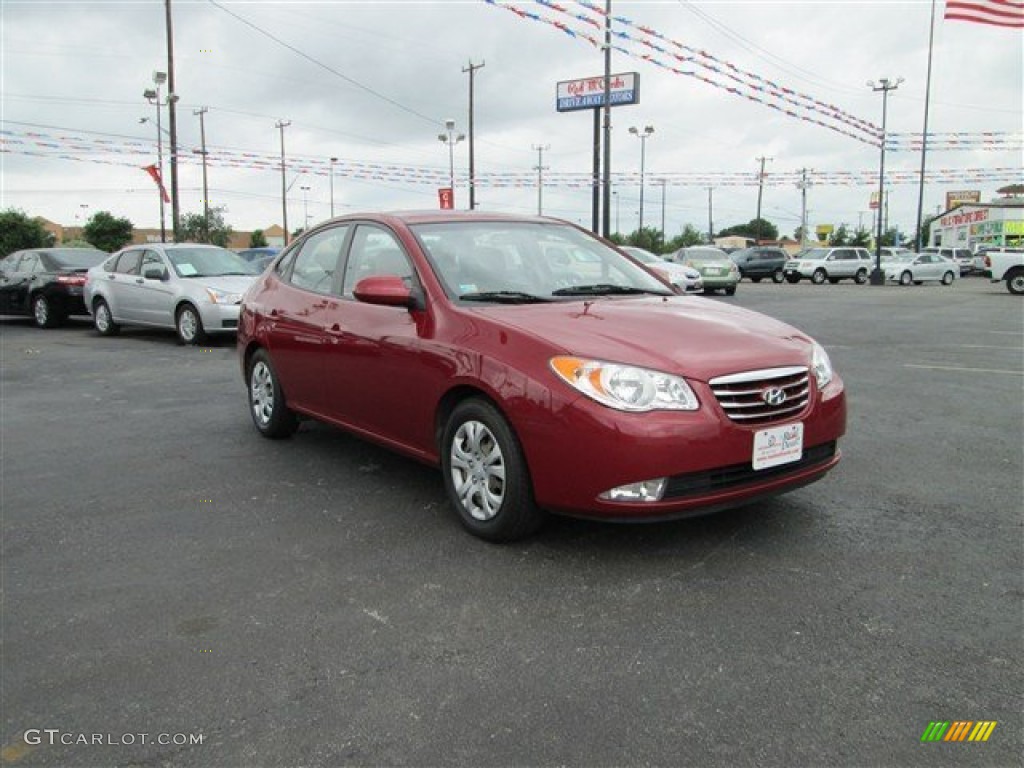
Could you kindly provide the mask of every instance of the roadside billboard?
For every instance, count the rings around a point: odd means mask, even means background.
[[[556,110],[560,112],[599,108],[604,106],[605,78],[602,76],[557,82]],[[612,74],[609,83],[609,91],[611,106],[633,105],[639,103],[639,74],[635,72]]]

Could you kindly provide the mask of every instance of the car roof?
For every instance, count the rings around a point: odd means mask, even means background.
[[[338,217],[330,221],[372,220],[384,223],[392,223],[399,222],[409,225],[433,223],[468,222],[481,221],[535,223],[549,223],[568,224],[569,222],[559,219],[534,215],[510,214],[495,212],[469,211],[407,210],[409,211],[382,211],[353,213]]]

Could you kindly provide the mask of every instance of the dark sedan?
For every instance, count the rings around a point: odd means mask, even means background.
[[[62,324],[69,315],[88,315],[83,298],[83,289],[88,269],[101,263],[109,254],[99,250],[80,248],[41,248],[15,251],[0,260],[0,314],[31,315],[39,327],[50,328]]]
[[[784,248],[759,246],[735,251],[728,254],[740,271],[741,277],[745,277],[756,283],[765,278],[770,278],[776,283],[782,283],[784,279],[784,269],[788,256]]]

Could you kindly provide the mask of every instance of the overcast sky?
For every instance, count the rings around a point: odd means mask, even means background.
[[[264,228],[281,221],[280,134],[276,122],[291,121],[285,132],[290,229],[330,215],[329,157],[338,157],[334,189],[335,211],[437,208],[437,178],[448,178],[449,148],[437,139],[447,117],[468,134],[469,63],[484,64],[475,74],[477,208],[536,213],[536,145],[544,145],[543,164],[552,183],[544,188],[544,213],[590,225],[590,190],[567,183],[591,171],[592,112],[555,112],[556,82],[602,74],[603,56],[584,36],[602,34],[584,20],[597,15],[577,2],[514,4],[548,21],[531,20],[487,2],[331,2],[173,0],[181,212],[202,210],[199,107],[206,107],[210,199],[236,229]],[[630,20],[615,43],[638,55],[614,52],[612,70],[640,73],[640,104],[613,108],[612,171],[630,175],[617,184],[611,224],[626,233],[638,225],[641,142],[627,128],[651,125],[655,132],[646,142],[645,223],[660,226],[664,175],[666,231],[671,238],[686,224],[708,229],[708,183],[696,174],[723,179],[713,191],[714,230],[751,220],[756,212],[758,157],[768,157],[761,214],[790,236],[800,222],[800,194],[791,177],[804,168],[832,175],[854,173],[850,183],[819,183],[808,190],[809,224],[870,225],[869,196],[877,186],[879,150],[843,126],[881,123],[882,97],[865,84],[883,77],[906,79],[888,98],[888,132],[909,135],[922,132],[931,2],[836,1],[613,2],[613,14]],[[142,167],[156,161],[156,145],[155,108],[142,98],[155,70],[167,70],[164,2],[0,0],[2,131],[0,209],[12,207],[71,226],[104,209],[144,227],[159,226],[158,192]],[[1017,149],[936,150],[929,155],[928,170],[979,173],[982,180],[935,183],[926,188],[925,211],[934,214],[948,190],[979,189],[984,200],[1020,176],[1024,40],[1020,31],[943,20],[940,0],[936,13],[929,131],[976,140],[981,131],[1014,135]],[[666,64],[679,43],[791,90],[800,98],[790,111],[820,120],[824,104],[843,116],[834,129],[792,116],[638,57],[645,51]],[[916,217],[918,185],[902,182],[891,187],[890,220],[910,233]],[[457,208],[467,205],[468,141],[456,144]],[[887,152],[886,169],[911,175],[920,165],[919,152]],[[679,68],[700,73],[696,62],[674,61]]]

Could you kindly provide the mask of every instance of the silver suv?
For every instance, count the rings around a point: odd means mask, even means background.
[[[784,269],[786,281],[797,284],[802,278],[807,278],[816,284],[822,284],[827,281],[833,284],[837,283],[842,279],[852,279],[859,284],[867,283],[873,264],[871,256],[866,248],[842,246],[844,247],[826,247],[806,249],[787,262]]]

